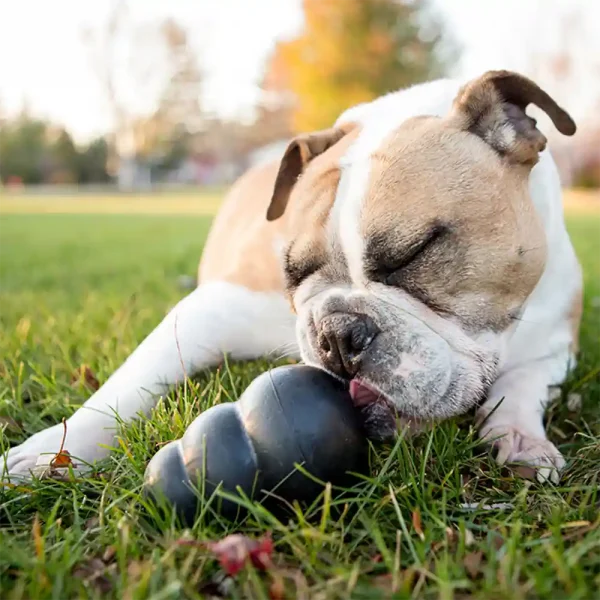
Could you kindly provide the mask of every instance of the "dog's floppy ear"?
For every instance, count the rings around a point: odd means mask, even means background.
[[[547,113],[558,130],[565,135],[574,135],[576,126],[570,115],[556,103],[554,99],[528,78],[517,73],[502,70],[489,72],[465,85],[459,92],[453,103],[451,118],[458,121],[459,126],[477,135],[501,154],[513,162],[532,166],[538,161],[538,155],[546,146],[547,139],[536,127],[536,121],[525,113],[526,108],[531,102]]]
[[[285,211],[292,188],[308,163],[314,158],[327,150],[344,137],[349,130],[349,126],[341,126],[306,134],[300,135],[290,142],[283,156],[277,176],[271,201],[267,211],[267,221],[273,221],[282,216]]]

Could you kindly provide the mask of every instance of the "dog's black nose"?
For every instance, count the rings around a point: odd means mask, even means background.
[[[319,355],[324,367],[340,377],[350,379],[356,375],[360,368],[367,349],[380,331],[374,322],[369,316],[362,314],[332,313],[323,318],[318,325],[317,341]]]

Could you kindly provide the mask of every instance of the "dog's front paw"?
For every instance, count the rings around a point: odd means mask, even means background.
[[[85,471],[94,462],[107,456],[110,451],[101,444],[110,443],[113,437],[112,433],[97,427],[91,428],[82,424],[70,427],[67,421],[67,431],[65,437],[65,426],[61,424],[46,429],[33,435],[21,444],[10,449],[4,457],[0,456],[0,479],[19,480],[43,476],[60,477],[68,473],[70,467],[79,472]],[[57,459],[61,447],[67,453]]]
[[[555,446],[547,438],[537,437],[518,427],[501,425],[490,427],[483,427],[480,431],[480,437],[485,441],[492,444],[497,451],[496,460],[499,464],[521,464],[534,468],[536,472],[537,481],[543,482],[550,481],[557,485],[560,479],[560,472],[565,465],[565,459]]]

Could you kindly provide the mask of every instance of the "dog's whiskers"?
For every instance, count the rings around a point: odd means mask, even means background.
[[[290,356],[296,353],[297,349],[296,344],[292,342],[288,342],[280,345],[272,349],[267,355],[268,358],[277,361]]]

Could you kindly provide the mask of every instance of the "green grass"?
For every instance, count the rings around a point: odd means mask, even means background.
[[[467,418],[437,426],[432,432],[373,451],[371,477],[340,500],[325,495],[310,508],[296,507],[294,515],[278,520],[259,506],[251,506],[249,517],[234,529],[256,537],[272,531],[277,569],[285,577],[287,597],[324,598],[428,598],[593,598],[600,587],[600,501],[598,466],[600,462],[600,249],[598,245],[599,214],[573,214],[568,223],[586,273],[586,297],[580,366],[564,387],[564,395],[573,391],[583,394],[583,408],[570,413],[564,400],[555,402],[549,412],[549,434],[570,461],[559,486],[539,485],[497,467],[487,449],[478,445]],[[87,364],[103,382],[183,293],[176,284],[179,274],[194,274],[210,218],[199,216],[31,215],[0,215],[0,412],[4,445],[20,442],[29,434],[68,415],[89,396],[89,390],[71,383],[74,371]],[[184,530],[143,502],[139,492],[145,465],[161,443],[179,436],[200,410],[235,397],[267,366],[266,362],[227,366],[203,375],[161,402],[152,420],[124,427],[119,448],[92,476],[71,483],[46,480],[0,491],[0,598],[197,598],[219,568],[204,548],[177,545]],[[231,595],[240,598],[267,598],[271,578],[248,568],[237,577]],[[188,534],[199,540],[217,540],[235,528],[207,510]],[[462,502],[512,503],[510,510],[465,510]]]

